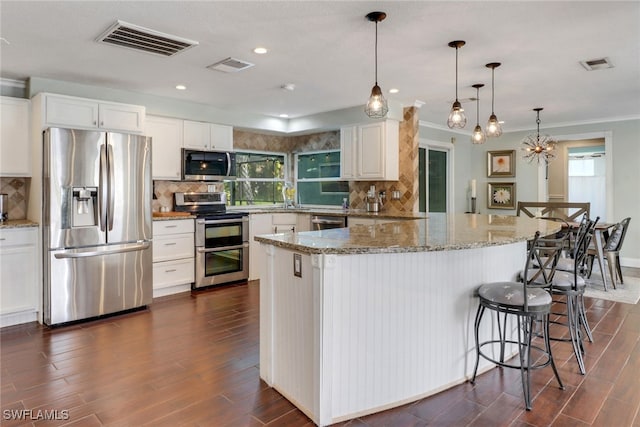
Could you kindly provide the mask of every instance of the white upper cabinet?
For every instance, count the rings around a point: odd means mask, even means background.
[[[53,127],[60,127],[90,129],[135,133],[142,133],[144,129],[145,107],[136,105],[124,104],[53,94],[44,93],[34,96],[34,102],[41,102],[42,128]]]
[[[29,133],[30,101],[26,99],[7,97],[0,97],[0,176],[31,176],[31,168],[30,145]]]
[[[190,121],[184,120],[184,147],[187,148],[203,150],[212,150],[233,151],[233,126],[213,124],[211,123]]]
[[[399,179],[399,123],[394,120],[385,120],[385,121],[341,127],[341,178],[351,180],[384,180],[393,181]]]
[[[153,179],[176,180],[180,180],[181,174],[181,149],[183,145],[183,120],[148,115],[146,118],[146,128],[145,135],[152,138],[152,173]]]

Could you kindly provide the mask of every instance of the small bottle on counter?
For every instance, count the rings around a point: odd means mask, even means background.
[[[348,200],[347,198],[343,198],[342,208],[346,210],[347,209],[349,209],[349,205]]]

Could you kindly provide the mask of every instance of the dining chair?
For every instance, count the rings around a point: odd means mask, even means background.
[[[603,249],[606,261],[614,289],[616,288],[616,275],[622,285],[624,283],[619,256],[630,221],[631,217],[627,217],[615,225],[610,232]],[[588,278],[592,277],[591,276],[594,262],[597,255],[596,248],[590,247],[587,253]],[[607,274],[603,271],[600,271],[602,275]]]
[[[550,239],[541,239],[538,231],[529,245],[521,282],[495,282],[481,285],[478,290],[479,304],[474,324],[474,332],[476,348],[476,360],[471,383],[475,383],[481,357],[501,367],[520,369],[526,410],[531,410],[531,371],[551,365],[560,389],[565,389],[554,362],[549,336],[549,317],[551,310],[552,298],[547,289],[551,286],[556,264],[563,246],[562,239],[556,239],[555,246]],[[489,337],[484,341],[480,341],[480,326],[486,310],[494,311],[496,316],[489,316],[490,320],[495,323],[497,334]],[[531,341],[534,335],[540,335],[544,346]],[[549,268],[540,268],[533,272],[531,268],[535,263]],[[540,334],[534,333],[534,328],[538,324],[541,328]],[[510,360],[516,353],[513,347],[517,347],[517,357],[515,361]],[[511,354],[507,355],[507,345]]]

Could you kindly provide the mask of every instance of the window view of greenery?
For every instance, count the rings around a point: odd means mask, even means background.
[[[343,199],[349,197],[349,187],[347,181],[340,181],[340,151],[322,151],[324,152],[302,153],[296,155],[297,167],[297,188],[298,200],[300,204],[325,205],[342,205]]]
[[[285,180],[285,154],[264,153],[236,152],[236,173],[237,177],[236,181],[225,182],[225,190],[229,204],[233,206],[242,205],[253,205],[283,203],[282,191]]]

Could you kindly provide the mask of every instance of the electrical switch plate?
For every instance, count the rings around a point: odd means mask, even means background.
[[[298,277],[302,277],[302,273],[301,268],[302,268],[301,263],[301,254],[294,253],[293,256],[293,272],[294,276]]]

